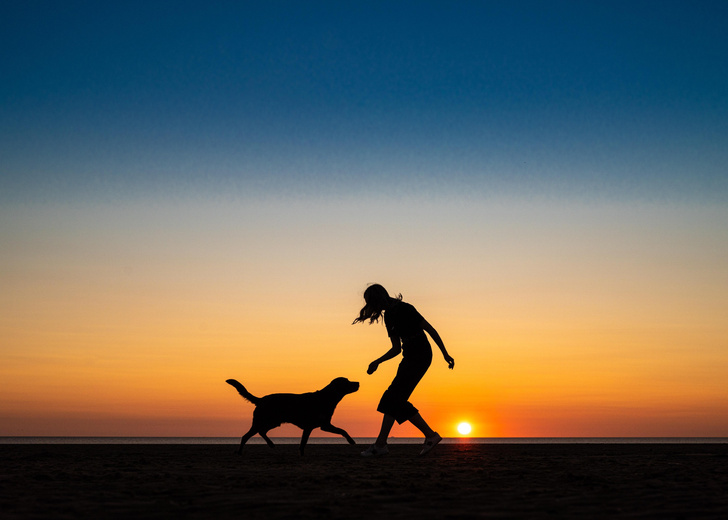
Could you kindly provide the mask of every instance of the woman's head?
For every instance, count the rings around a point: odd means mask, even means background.
[[[393,299],[382,285],[378,284],[370,284],[364,292],[365,305],[361,310],[358,316],[353,323],[363,322],[369,320],[370,324],[378,320],[383,312],[390,304]],[[402,300],[401,293],[397,299]]]

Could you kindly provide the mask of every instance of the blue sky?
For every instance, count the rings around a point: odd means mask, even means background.
[[[212,6],[193,2],[5,2],[2,8],[0,65],[6,78],[0,85],[1,200],[85,199],[211,193],[271,195],[400,192],[587,196],[725,201],[728,190],[728,59],[728,9],[723,2],[221,2]]]

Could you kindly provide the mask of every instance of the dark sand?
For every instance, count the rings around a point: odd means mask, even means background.
[[[536,445],[460,444],[440,445],[427,457],[418,458],[419,445],[392,445],[387,457],[366,460],[358,455],[364,446],[313,444],[301,458],[295,445],[282,445],[273,450],[263,445],[247,446],[242,456],[235,456],[233,445],[0,445],[0,518],[384,518],[653,518],[657,519],[728,518],[728,444],[566,444]]]

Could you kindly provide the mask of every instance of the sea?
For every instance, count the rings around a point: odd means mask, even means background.
[[[454,437],[442,439],[444,444],[728,444],[728,437],[508,437]],[[115,444],[138,445],[152,444],[189,445],[234,445],[240,443],[240,437],[95,437],[7,436],[0,438],[0,444]],[[346,444],[345,440],[339,437],[310,437],[308,444],[323,444],[327,445]],[[391,444],[422,444],[422,438],[400,437],[391,437],[387,440]],[[275,444],[300,444],[300,437],[270,437]],[[357,444],[367,445],[375,442],[373,437],[354,438]],[[250,445],[265,444],[264,440],[256,436],[247,441]]]

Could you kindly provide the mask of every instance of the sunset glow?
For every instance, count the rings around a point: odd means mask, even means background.
[[[472,430],[472,428],[470,424],[465,422],[458,424],[457,429],[459,434],[463,435],[465,436],[470,434]]]
[[[376,436],[381,420],[376,405],[397,371],[399,359],[387,361],[371,376],[365,369],[391,346],[383,325],[352,325],[368,283],[377,282],[414,305],[439,332],[456,363],[450,371],[435,347],[432,365],[410,399],[434,429],[456,437],[455,426],[467,420],[475,437],[727,436],[728,310],[728,75],[721,52],[728,47],[725,13],[678,3],[666,9],[601,7],[587,2],[560,5],[478,2],[340,4],[241,2],[189,9],[165,6],[140,10],[124,3],[96,3],[84,10],[59,5],[48,11],[13,1],[1,13],[0,100],[0,436],[239,436],[248,428],[254,408],[224,382],[235,377],[254,394],[316,391],[341,375],[362,385],[339,403],[333,422],[357,437]],[[394,426],[393,435],[412,438],[422,434],[409,423]],[[300,435],[299,429],[286,424],[273,435]]]

